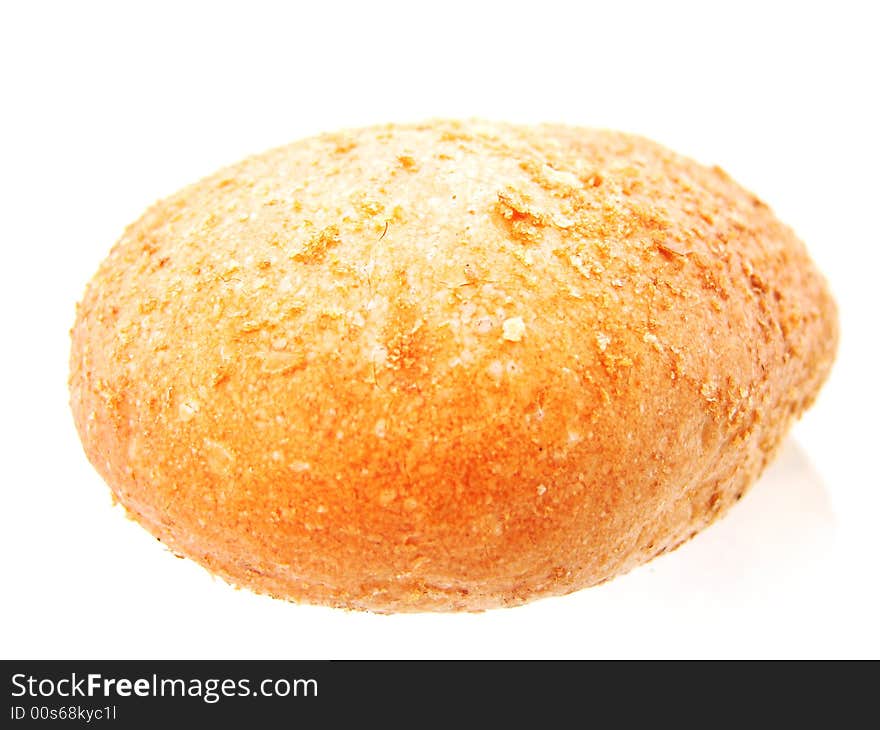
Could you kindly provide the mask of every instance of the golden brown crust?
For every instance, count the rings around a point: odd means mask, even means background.
[[[725,511],[759,475],[794,418],[811,402],[830,369],[837,341],[836,307],[803,246],[764,204],[716,168],[705,168],[644,139],[617,133],[547,125],[532,128],[490,123],[438,121],[420,125],[376,127],[309,139],[242,161],[157,204],[127,230],[86,290],[72,334],[70,401],[86,453],[128,511],[166,544],[239,585],[286,598],[376,611],[477,610],[568,592],[606,580],[680,544]]]

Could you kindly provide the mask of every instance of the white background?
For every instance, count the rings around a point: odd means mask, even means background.
[[[2,461],[0,655],[5,658],[679,657],[880,656],[877,548],[880,483],[877,473],[880,204],[877,21],[865,3],[526,3],[236,3],[3,3],[0,7],[0,170]],[[289,604],[230,588],[188,560],[178,560],[123,514],[83,455],[66,403],[68,332],[82,288],[123,228],[159,197],[247,154],[318,132],[379,122],[435,118],[479,116],[512,121],[556,121],[637,131],[709,164],[719,164],[769,203],[804,239],[838,296],[844,334],[836,368],[818,402],[795,429],[779,460],[731,515],[679,550],[603,587],[488,614],[380,616]]]

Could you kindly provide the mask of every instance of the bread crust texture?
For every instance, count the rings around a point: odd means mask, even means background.
[[[87,455],[127,512],[170,548],[238,586],[290,600],[381,612],[483,610],[566,593],[603,582],[676,547],[727,511],[748,489],[775,453],[791,423],[813,401],[833,362],[839,330],[834,300],[802,244],[765,204],[716,167],[705,167],[638,136],[558,125],[522,126],[479,121],[434,121],[422,124],[381,126],[317,136],[243,160],[159,202],[126,230],[85,290],[72,331],[70,386],[72,412]]]

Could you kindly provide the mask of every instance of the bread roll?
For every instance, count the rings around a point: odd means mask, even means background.
[[[85,452],[129,514],[176,553],[190,557],[233,584],[285,599],[382,612],[479,610],[516,604],[601,583],[683,543],[737,502],[771,459],[792,422],[814,399],[832,364],[838,335],[835,303],[801,243],[767,206],[716,167],[707,168],[638,136],[564,126],[438,121],[417,125],[391,125],[318,136],[247,159],[158,202],[126,230],[85,291],[72,332],[70,402]]]

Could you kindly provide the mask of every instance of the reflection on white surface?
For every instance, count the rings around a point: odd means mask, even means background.
[[[608,589],[649,591],[654,598],[694,591],[710,595],[713,601],[741,602],[745,594],[763,593],[813,567],[829,550],[834,532],[835,522],[829,497],[820,478],[796,441],[789,439],[760,479],[724,517],[677,550],[608,585]]]

